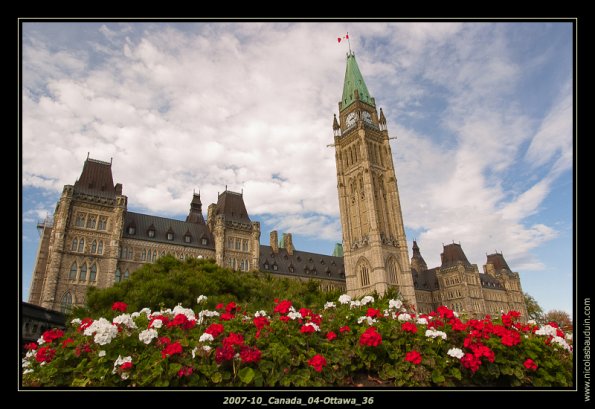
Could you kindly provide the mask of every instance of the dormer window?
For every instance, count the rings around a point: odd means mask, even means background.
[[[201,244],[203,245],[207,245],[208,244],[208,240],[206,238],[202,238],[201,240]]]
[[[278,269],[278,267],[276,263],[271,267],[273,267],[273,271],[277,271]]]
[[[128,234],[130,235],[134,235],[136,231],[136,230],[134,226],[129,226],[128,229]]]
[[[265,262],[264,265],[264,269],[268,270],[269,268],[269,264]]]
[[[155,237],[155,231],[154,229],[150,229],[149,231],[148,229],[148,237],[153,238]]]
[[[184,238],[184,242],[186,243],[190,243],[191,241],[191,236],[189,235],[185,235]]]
[[[167,235],[167,240],[173,241],[174,237],[174,234],[172,232],[168,232]]]

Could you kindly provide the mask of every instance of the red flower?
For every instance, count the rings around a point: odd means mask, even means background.
[[[422,360],[421,354],[417,351],[413,350],[414,351],[407,352],[404,360],[412,363],[416,365],[420,364]]]
[[[52,349],[49,346],[45,346],[38,349],[36,355],[36,361],[40,363],[43,362],[51,362],[56,352],[56,351]]]
[[[167,327],[179,326],[185,329],[189,329],[193,328],[196,324],[196,320],[188,320],[187,316],[183,314],[177,314],[174,318],[173,320],[168,323],[167,322]]]
[[[191,367],[183,367],[177,372],[178,377],[190,376],[193,372],[193,368]]]
[[[224,332],[224,327],[222,324],[214,323],[207,328],[204,332],[211,335],[215,338],[217,338],[220,334]]]
[[[35,350],[39,347],[38,346],[35,342],[32,342],[24,345],[24,349],[29,350]]]
[[[132,368],[133,364],[132,362],[125,362],[120,365],[120,370],[124,371]]]
[[[279,320],[283,322],[288,322],[290,319],[290,317],[286,316],[281,316],[280,315]]]
[[[332,332],[333,331],[327,333],[326,337],[328,341],[331,341],[337,338],[337,337],[336,333]]]
[[[455,331],[464,331],[467,329],[467,325],[459,320],[458,319],[452,323],[452,329]]]
[[[227,313],[232,313],[237,307],[236,303],[232,301],[226,305],[225,309]]]
[[[223,303],[218,303],[220,304],[217,304],[215,308],[218,310],[221,309],[225,308],[224,307]]]
[[[253,362],[258,362],[261,358],[261,351],[256,348],[257,347],[252,348],[248,347],[243,347],[240,352],[240,357],[242,361],[246,363]]]
[[[283,300],[277,304],[274,309],[274,312],[282,314],[286,314],[289,312],[289,308],[292,306],[292,302],[288,300]]]
[[[226,312],[227,313],[222,313],[220,316],[220,320],[224,321],[228,321],[234,318],[234,315]]]
[[[481,365],[481,363],[480,359],[473,354],[469,353],[466,353],[464,357],[461,360],[462,365],[466,368],[471,370],[474,373],[478,370]]]
[[[242,335],[231,332],[227,337],[223,339],[223,346],[227,346],[231,347],[236,346],[240,346],[244,345],[244,339]]]
[[[304,325],[300,328],[300,332],[305,334],[306,333],[313,333],[316,331],[314,327],[311,325]]]
[[[161,355],[162,353],[162,358],[164,359],[169,356],[171,356],[177,354],[181,354],[183,351],[181,344],[177,341],[176,342],[169,344],[162,350]]]
[[[531,359],[529,358],[525,360],[523,364],[528,370],[535,371],[538,369],[538,365]]]
[[[75,341],[71,338],[69,338],[63,341],[62,342],[62,346],[63,348],[67,347],[67,345],[75,343],[73,342]]]
[[[367,346],[372,346],[376,347],[382,343],[382,337],[377,331],[376,327],[370,327],[360,336],[360,344]]]
[[[168,317],[162,315],[158,315],[151,318],[148,324],[148,328],[152,328],[153,327],[153,323],[155,320],[159,320],[162,321],[162,325],[167,325],[169,322],[170,321]]]
[[[114,302],[112,306],[112,310],[117,311],[125,312],[127,308],[127,304],[123,302]]]
[[[401,328],[403,331],[410,332],[414,334],[418,332],[418,329],[416,325],[410,322],[404,322],[401,324]]]
[[[327,361],[326,360],[322,355],[318,354],[314,356],[309,360],[308,359],[308,364],[313,367],[315,371],[320,372],[322,371],[323,367],[327,365]]]
[[[452,310],[445,306],[440,306],[436,309],[439,314],[441,318],[447,318],[449,319],[454,317],[454,314]]]
[[[521,340],[519,333],[513,330],[507,330],[503,335],[501,339],[502,344],[510,347],[518,344],[522,341]]]
[[[91,318],[87,317],[83,319],[82,319],[81,323],[77,329],[78,332],[82,332],[94,322],[95,321]]]
[[[351,331],[349,326],[344,326],[342,327],[338,330],[342,333],[346,332],[350,332]]]
[[[75,349],[75,356],[79,357],[80,356],[82,352],[89,353],[92,351],[89,345],[88,344],[84,344],[81,346],[77,346]]]
[[[380,318],[383,317],[379,309],[369,308],[368,309],[366,315],[368,317],[374,318],[376,317]]]
[[[279,299],[277,298],[276,298],[273,300],[275,304],[278,304],[279,303]]]
[[[270,323],[266,316],[258,316],[260,317],[256,317],[253,319],[253,323],[256,327],[259,330],[265,327],[270,325]]]
[[[171,339],[169,337],[165,337],[159,337],[158,340],[158,344],[161,345],[169,345],[171,343]]]
[[[219,364],[225,360],[229,360],[233,359],[234,355],[234,348],[228,345],[223,345],[225,346],[216,348],[215,355],[216,362]]]
[[[44,341],[50,344],[53,340],[61,338],[64,334],[65,333],[61,330],[57,329],[50,329],[52,330],[45,331],[42,336]]]

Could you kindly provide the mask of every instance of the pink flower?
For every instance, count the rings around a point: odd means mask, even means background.
[[[417,351],[413,350],[414,351],[407,352],[404,360],[412,363],[416,365],[420,364],[422,360],[422,358],[421,354]]]
[[[314,356],[309,360],[308,359],[308,364],[313,367],[315,371],[320,372],[322,371],[323,367],[327,365],[327,361],[326,360],[322,355],[318,354]]]
[[[119,302],[114,302],[112,306],[112,310],[117,311],[125,312],[127,308],[127,304],[123,302],[121,302],[117,301]]]

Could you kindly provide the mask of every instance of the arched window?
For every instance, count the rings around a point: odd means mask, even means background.
[[[77,251],[78,246],[78,242],[77,238],[74,238],[72,241],[71,251]]]
[[[97,253],[98,254],[102,254],[103,252],[103,242],[101,239],[98,244]]]
[[[389,283],[396,284],[397,282],[397,271],[398,267],[395,259],[391,257],[388,261],[388,277]]]
[[[250,262],[247,260],[245,260],[245,267],[246,271],[249,271],[250,269]]]
[[[91,266],[90,270],[89,279],[90,282],[95,282],[96,280],[97,271],[97,267],[95,263]]]
[[[367,286],[370,284],[369,273],[368,267],[365,265],[361,265],[360,268],[360,281],[362,286]]]
[[[152,261],[155,261],[157,258],[157,253],[155,249],[153,252]]]
[[[129,278],[129,272],[127,269],[124,274],[123,279],[126,280]]]
[[[82,281],[86,281],[87,267],[86,263],[83,263],[81,266],[79,276],[79,280]]]
[[[95,240],[93,240],[91,247],[91,253],[94,254],[96,253],[97,249],[97,241]]]
[[[78,251],[80,252],[84,252],[84,238],[81,238],[79,242]]]
[[[131,260],[133,259],[133,255],[134,253],[132,248],[130,246],[128,249],[128,253],[127,258]]]
[[[71,264],[71,268],[69,274],[69,279],[71,280],[75,280],[76,278],[78,267],[76,262],[73,262],[72,266]]]
[[[85,227],[89,228],[94,229],[96,225],[96,216],[90,215],[92,216],[89,216],[87,222],[87,226]]]
[[[105,217],[101,217],[99,218],[98,229],[101,230],[106,230],[107,222],[107,218]]]
[[[69,313],[72,307],[72,302],[73,302],[71,293],[70,292],[66,292],[62,298],[61,302],[60,311],[63,313]]]
[[[84,227],[85,225],[85,218],[86,220],[85,214],[81,213],[80,212],[77,216],[76,222],[76,226],[79,227]]]
[[[145,261],[146,259],[146,249],[143,249],[141,253],[141,261]]]
[[[121,273],[119,269],[116,269],[115,274],[115,282],[120,282],[122,278]]]

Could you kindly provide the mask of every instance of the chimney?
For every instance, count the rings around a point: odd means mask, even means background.
[[[272,249],[273,253],[277,254],[278,252],[278,237],[277,232],[278,231],[274,230],[270,232],[270,245]]]
[[[284,235],[284,240],[285,248],[289,256],[292,256],[293,254],[292,234],[291,233],[287,233],[285,234]]]
[[[115,191],[116,195],[122,195],[122,185],[121,183],[117,183],[115,186]]]

